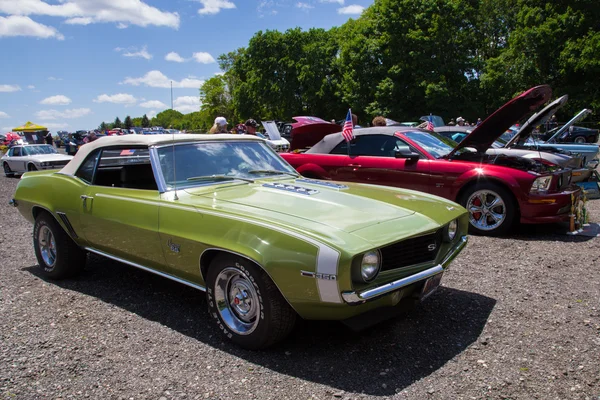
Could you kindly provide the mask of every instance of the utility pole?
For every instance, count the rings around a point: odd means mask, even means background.
[[[171,82],[171,109],[173,109],[173,92],[172,79]]]

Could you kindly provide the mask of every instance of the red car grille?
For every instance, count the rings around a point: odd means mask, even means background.
[[[441,245],[443,229],[441,229],[434,233],[405,240],[385,247],[381,249],[382,259],[382,271],[392,270],[418,264],[434,261],[439,251]]]

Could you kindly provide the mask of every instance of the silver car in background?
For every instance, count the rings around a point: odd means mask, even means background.
[[[19,175],[25,172],[29,171],[53,169],[59,169],[65,166],[73,157],[68,155],[60,154],[52,145],[44,144],[33,144],[31,145],[26,144],[14,146],[8,149],[7,153],[3,155],[1,159],[5,175],[10,176]]]

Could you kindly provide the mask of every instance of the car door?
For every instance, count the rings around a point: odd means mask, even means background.
[[[81,197],[81,226],[86,240],[92,248],[129,261],[156,268],[164,265],[164,257],[160,244],[158,231],[159,193],[150,162],[148,149],[119,147],[101,150],[92,180]]]
[[[375,184],[405,188],[427,192],[429,191],[429,160],[420,154],[413,148],[398,137],[391,135],[359,135],[350,144],[349,155],[346,155],[344,165],[337,170],[338,179],[370,184]],[[331,151],[339,154],[344,151],[348,152],[348,143],[344,141]]]
[[[13,172],[19,172],[26,171],[26,167],[24,159],[24,150],[23,146],[17,146],[13,148],[13,152],[12,156],[9,160],[9,166]]]

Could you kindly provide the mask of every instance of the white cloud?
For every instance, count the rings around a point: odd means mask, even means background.
[[[198,96],[181,96],[183,97],[178,97],[174,100],[173,104],[173,108],[178,111],[185,114],[197,111],[199,111],[201,105],[200,100]]]
[[[0,84],[0,92],[12,92],[21,91],[21,90],[20,86],[16,85],[2,84]]]
[[[62,78],[58,78],[51,76],[47,78],[50,81],[60,81],[64,80]]]
[[[213,56],[206,52],[197,52],[192,54],[195,61],[202,64],[206,64],[215,63],[216,61]]]
[[[217,72],[213,75],[220,76],[224,76],[225,74],[225,72],[221,71],[219,72]]]
[[[5,112],[0,111],[0,118],[9,118],[10,116]]]
[[[136,104],[137,100],[135,97],[130,94],[122,93],[111,95],[104,94],[97,96],[98,97],[92,101],[99,103],[105,103],[105,102],[109,103],[129,105],[133,105]]]
[[[344,5],[345,1],[346,0],[319,0],[320,3],[336,3],[342,5]]]
[[[168,106],[160,101],[156,100],[151,100],[140,104],[138,105],[145,108],[155,108],[164,109],[168,108]]]
[[[298,8],[305,10],[313,9],[315,7],[311,5],[306,3],[298,2],[295,6]]]
[[[350,6],[340,8],[337,10],[338,14],[359,14],[363,13],[364,7],[360,5],[348,5]]]
[[[59,40],[64,40],[64,36],[58,32],[55,28],[35,22],[27,16],[9,15],[11,16],[4,17],[0,16],[0,37],[21,36],[26,36],[42,38],[55,38]],[[4,0],[0,0],[0,10],[4,2]]]
[[[86,108],[79,108],[77,109],[68,109],[63,112],[51,109],[52,110],[43,110],[39,111],[35,114],[37,118],[44,120],[69,119],[79,118],[90,114],[92,109]]]
[[[121,52],[124,57],[129,57],[134,58],[139,57],[148,60],[152,59],[153,56],[147,51],[147,46],[143,46],[142,49],[138,50],[138,49],[134,47],[126,49],[118,47],[114,49],[116,50],[114,51]]]
[[[51,105],[67,105],[71,103],[71,99],[63,95],[56,95],[43,99],[40,103],[40,104]]]
[[[40,122],[40,125],[44,126],[49,129],[54,130],[58,130],[65,129],[70,126],[69,125],[68,123],[64,123],[46,122]]]
[[[215,14],[219,13],[223,9],[234,9],[236,8],[235,4],[231,1],[225,0],[199,0],[204,7],[198,10],[198,14]]]
[[[174,52],[170,52],[165,56],[165,60],[175,62],[182,63],[186,61],[185,59],[181,57],[178,53]]]
[[[28,85],[27,88],[32,90],[36,88],[35,87],[34,85]]]
[[[163,11],[147,4],[141,0],[60,0],[60,4],[50,4],[41,0],[0,0],[0,13],[22,16],[33,15],[40,15],[66,18],[66,23],[75,24],[106,23],[110,22],[135,25],[145,27],[150,25],[171,27],[177,29],[180,23],[179,13]]]
[[[120,84],[127,84],[135,86],[146,85],[144,86],[163,88],[169,88],[171,84],[171,80],[161,72],[157,70],[147,72],[143,77],[135,78],[128,77]],[[191,77],[182,79],[181,81],[172,80],[173,88],[192,88],[197,89],[202,85],[204,81]]]
[[[152,110],[147,113],[146,114],[147,118],[151,119],[155,117],[157,115],[157,111],[153,110]]]

